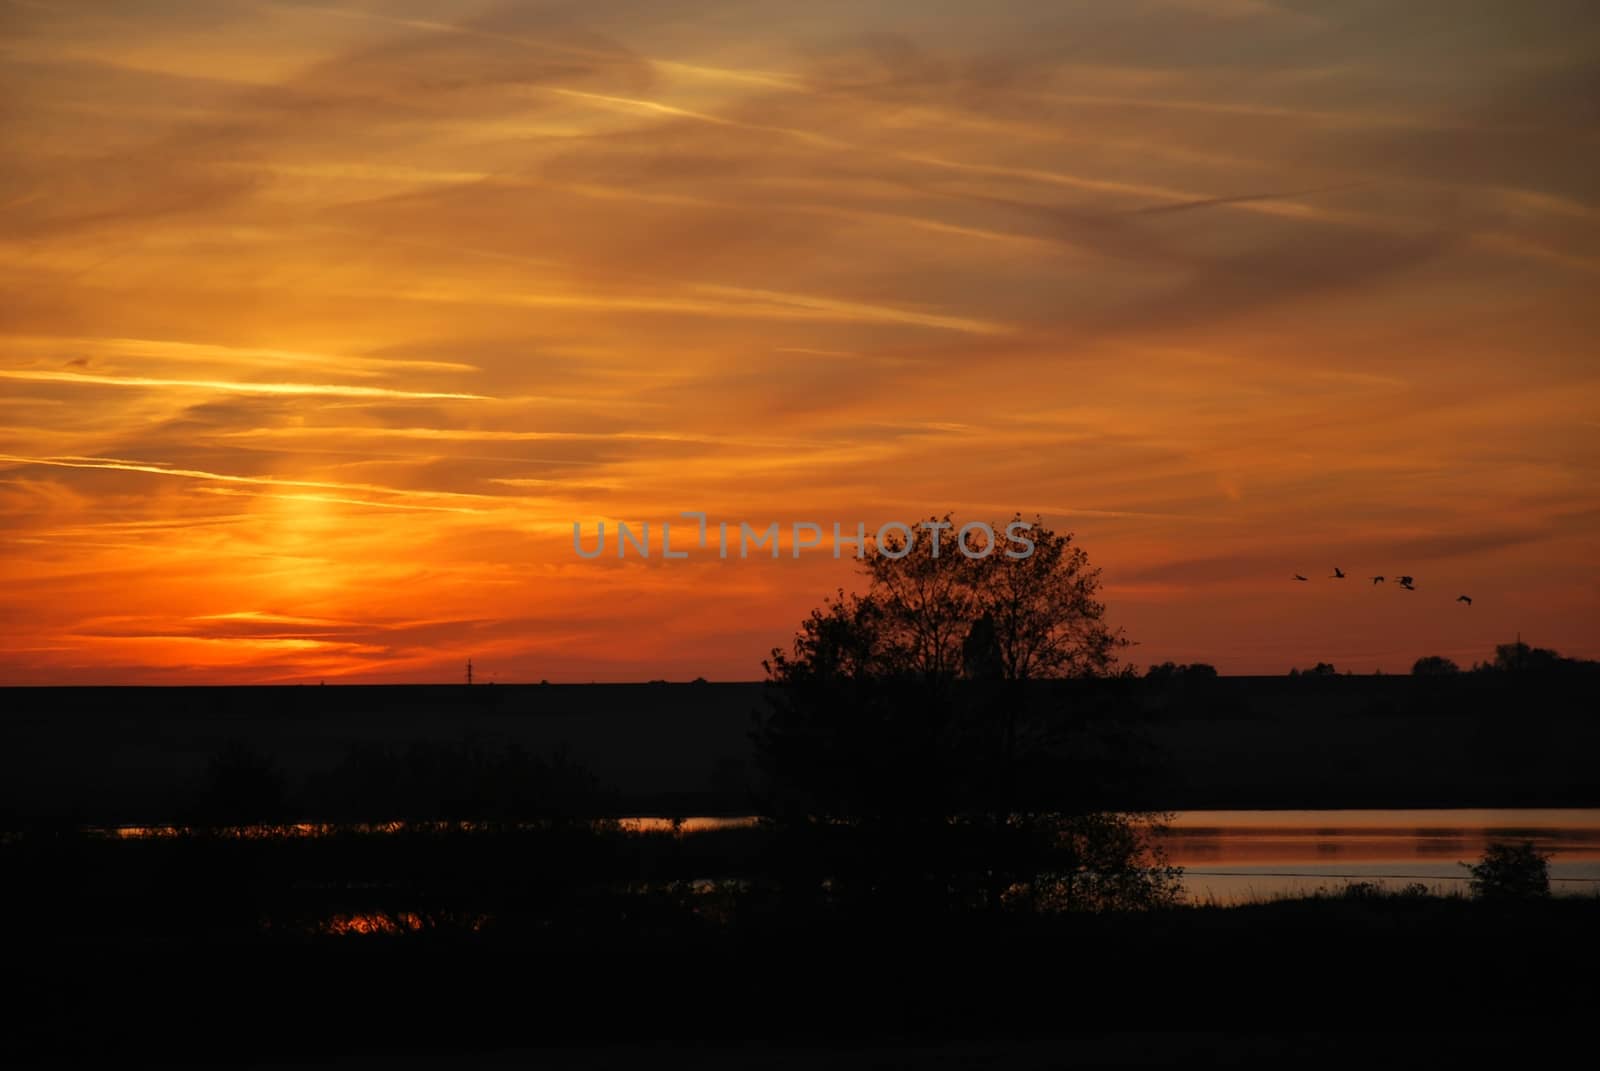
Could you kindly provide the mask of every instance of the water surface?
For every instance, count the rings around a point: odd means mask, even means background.
[[[1549,855],[1552,890],[1557,896],[1600,892],[1600,809],[1397,809],[1379,810],[1190,811],[1178,814],[1161,842],[1171,862],[1184,868],[1184,888],[1192,901],[1229,903],[1338,890],[1352,882],[1370,882],[1390,890],[1419,883],[1434,893],[1466,893],[1470,876],[1463,863],[1476,862],[1491,841],[1530,842]]]
[[[1467,893],[1470,876],[1465,865],[1477,861],[1490,843],[1530,841],[1549,856],[1552,891],[1557,895],[1594,895],[1600,892],[1600,808],[1588,809],[1523,809],[1257,810],[1190,811],[1177,813],[1159,842],[1170,863],[1182,867],[1184,890],[1190,902],[1231,904],[1339,890],[1356,881],[1396,890],[1419,884],[1434,894]],[[301,824],[285,826],[242,827],[232,832],[243,837],[319,836],[348,831],[380,833],[404,829],[403,823],[348,825]],[[677,820],[677,830],[688,835],[756,824],[754,816],[696,816]],[[670,831],[675,824],[671,818],[623,818],[622,828],[642,832]],[[173,827],[127,827],[106,832],[123,838],[171,835]],[[443,823],[469,829],[475,823]]]

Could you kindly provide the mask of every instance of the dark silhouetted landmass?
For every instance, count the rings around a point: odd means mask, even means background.
[[[282,778],[277,805],[281,818],[322,820],[344,813],[317,792],[364,747],[402,754],[414,743],[497,749],[514,743],[531,757],[564,753],[611,792],[605,807],[611,814],[752,814],[754,712],[767,709],[768,692],[762,683],[652,685],[340,686],[6,689],[0,699],[0,812],[9,822],[66,821],[107,825],[178,820],[206,783],[209,765],[234,744],[244,745]],[[1147,776],[1113,804],[1163,809],[1317,807],[1600,806],[1600,784],[1591,773],[1600,743],[1600,674],[1575,671],[1555,674],[1486,672],[1411,676],[1214,677],[1192,673],[1138,680],[1035,682],[1036,702],[1060,703],[1080,725],[1116,722],[1146,750]]]
[[[617,815],[764,812],[758,728],[775,695],[763,684],[9,689],[2,722],[6,828],[0,835],[0,953],[23,986],[2,1012],[5,1056],[295,1061],[436,1053],[461,1067],[479,1051],[543,1066],[640,1066],[657,1044],[878,1045],[902,1063],[923,1046],[952,1044],[979,1063],[1003,1051],[1024,1067],[1094,1058],[1213,1059],[1242,1051],[1305,1062],[1364,1052],[1344,1031],[1428,1032],[1426,1059],[1451,1051],[1429,1009],[1514,1032],[1504,1050],[1523,1055],[1586,1022],[1598,992],[1589,960],[1600,932],[1600,899],[1543,896],[1527,859],[1503,853],[1480,862],[1484,894],[1471,900],[1353,886],[1346,895],[1233,908],[1174,906],[1164,896],[1126,895],[1135,845],[1122,826],[1099,824],[1117,808],[1595,804],[1595,677],[1569,668],[1383,677],[1227,678],[1179,666],[1140,677],[1020,684],[978,675],[947,698],[957,711],[982,712],[993,698],[1054,718],[1084,779],[1033,775],[1002,732],[958,772],[1004,776],[953,796],[935,786],[910,809],[846,778],[847,802],[799,806],[799,820],[698,832],[630,829]],[[968,810],[965,826],[886,855],[900,827],[923,832],[952,799]],[[851,770],[893,755],[848,732],[833,738]],[[1079,837],[1014,866],[1017,831]],[[750,1050],[696,1052],[701,1065],[785,1064]],[[793,833],[829,825],[826,851],[797,850]],[[1004,819],[1011,799],[1051,821],[1020,828]],[[832,789],[813,763],[799,787]],[[978,667],[989,661],[982,636],[968,646]],[[904,826],[862,827],[861,812]],[[1474,1035],[1476,1056],[1501,1043]]]

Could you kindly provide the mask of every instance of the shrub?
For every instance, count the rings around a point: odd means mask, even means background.
[[[1465,864],[1472,874],[1471,889],[1474,896],[1483,899],[1507,900],[1546,897],[1550,895],[1547,854],[1539,852],[1530,840],[1518,844],[1494,843],[1489,845],[1477,864]]]

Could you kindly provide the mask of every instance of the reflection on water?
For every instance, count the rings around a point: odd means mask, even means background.
[[[1470,875],[1461,864],[1475,862],[1491,841],[1530,841],[1549,856],[1552,889],[1558,896],[1600,893],[1600,809],[1398,809],[1382,810],[1191,811],[1177,814],[1160,842],[1171,863],[1184,868],[1184,888],[1191,902],[1232,903],[1337,890],[1351,882],[1367,882],[1395,890],[1418,883],[1437,893],[1465,893]],[[307,823],[231,827],[213,832],[245,838],[312,837],[349,833],[397,833],[409,830],[486,829],[472,822],[335,824]],[[647,817],[619,819],[617,827],[629,833],[701,833],[752,826],[754,816],[673,818]],[[350,933],[402,932],[409,924],[405,919],[385,915],[380,923],[361,915],[334,922]],[[177,826],[143,826],[101,830],[106,835],[127,838],[171,837],[187,832]]]
[[[323,920],[311,929],[317,933],[339,936],[393,936],[410,933],[417,933],[430,928],[431,921],[415,911],[368,911],[370,912],[337,913]],[[450,920],[456,927],[478,932],[490,920],[488,915],[475,915],[467,918]]]
[[[510,823],[461,820],[445,821],[412,821],[315,823],[308,822],[210,826],[146,825],[89,828],[88,833],[119,839],[145,840],[204,834],[213,837],[252,840],[264,840],[326,837],[338,835],[384,835],[420,832],[484,832],[503,831],[509,828],[531,830],[551,828],[552,824],[536,822]],[[637,829],[671,829],[672,821],[660,819],[615,819],[619,828],[627,829],[630,823],[653,823]],[[743,824],[753,823],[754,819],[687,819],[684,828],[688,831],[688,822]],[[610,820],[581,821],[577,824],[601,826]]]
[[[340,936],[363,935],[393,935],[422,931],[424,924],[420,916],[413,912],[380,913],[376,912],[334,914],[318,927],[321,933]]]
[[[699,816],[679,819],[652,817],[627,818],[620,820],[623,829],[635,832],[671,832],[676,828],[679,832],[690,833],[749,827],[754,826],[760,820],[753,816],[716,817]]]
[[[1357,880],[1396,890],[1418,883],[1436,893],[1465,893],[1470,876],[1461,863],[1476,862],[1490,841],[1529,841],[1551,856],[1552,891],[1559,896],[1600,892],[1600,809],[1486,809],[1400,810],[1296,811],[1197,811],[1177,815],[1162,843],[1171,862],[1184,868],[1184,887],[1191,901],[1231,903],[1332,891]]]

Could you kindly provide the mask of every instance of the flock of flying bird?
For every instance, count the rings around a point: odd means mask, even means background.
[[[1414,577],[1407,575],[1403,575],[1396,578],[1399,585],[1409,591],[1414,591]],[[1347,576],[1341,568],[1335,566],[1334,573],[1330,575],[1329,579],[1343,579]],[[1471,597],[1463,594],[1458,596],[1455,601],[1463,603],[1470,607],[1473,601]],[[1374,585],[1386,582],[1386,576],[1378,575],[1370,578]],[[1295,581],[1308,581],[1308,577],[1297,573],[1292,576]]]

